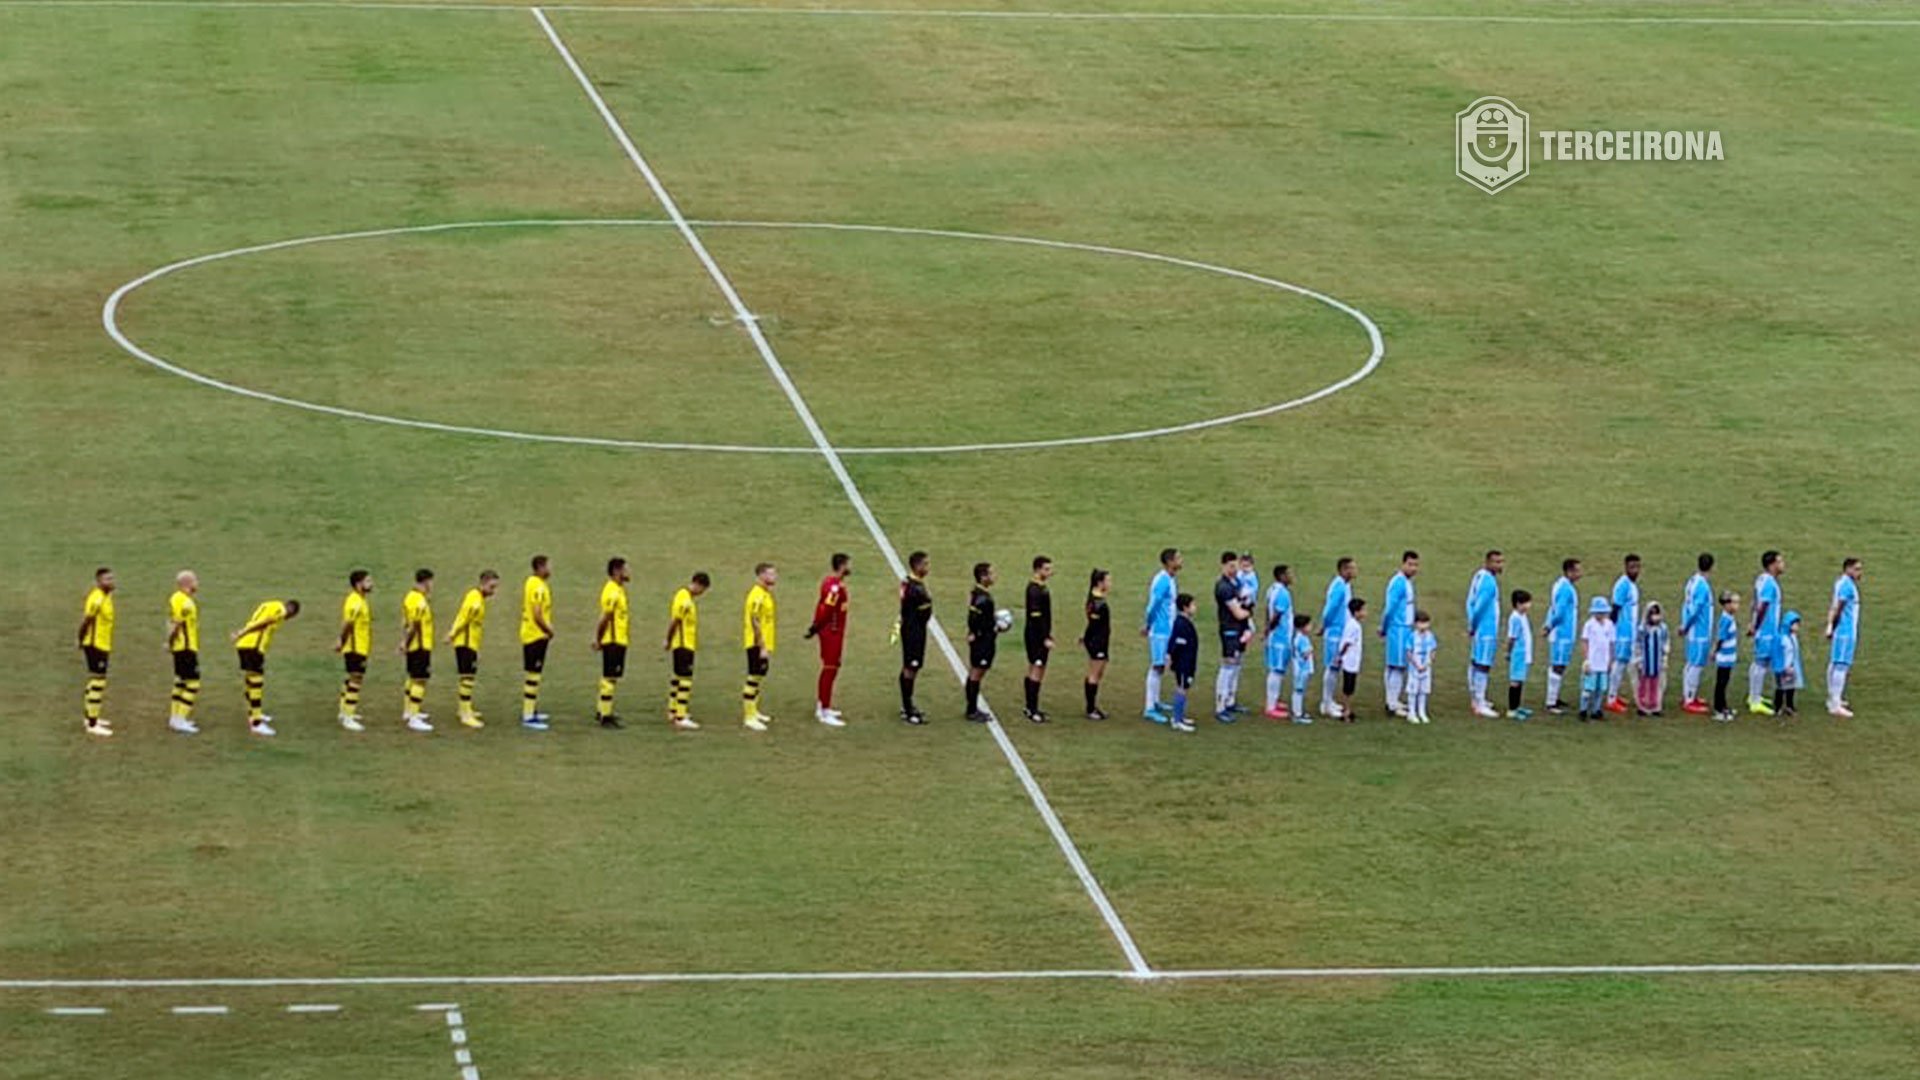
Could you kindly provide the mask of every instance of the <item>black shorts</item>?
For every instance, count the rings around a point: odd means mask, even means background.
[[[543,638],[535,641],[523,643],[523,671],[530,673],[539,673],[543,671],[550,639]]]
[[[456,647],[455,652],[457,674],[464,676],[472,676],[477,674],[478,655],[477,650],[461,647]]]
[[[1051,651],[1044,637],[1040,638],[1029,637],[1025,639],[1026,662],[1031,666],[1042,666],[1046,664]]]
[[[969,666],[983,671],[991,668],[997,653],[997,643],[993,638],[971,642],[969,650]]]
[[[1221,653],[1223,660],[1237,660],[1244,654],[1245,646],[1242,630],[1222,630],[1220,634]]]
[[[344,652],[342,656],[344,671],[351,675],[364,675],[367,670],[367,664],[368,658],[365,654],[352,652]]]
[[[239,649],[237,652],[240,669],[245,673],[258,674],[264,674],[265,657],[261,651],[253,649]]]
[[[175,678],[183,680],[198,680],[201,676],[197,651],[187,650],[181,650],[172,652],[173,667]]]
[[[1084,649],[1089,660],[1096,660],[1103,661],[1109,658],[1109,641],[1103,638],[1096,640],[1092,639],[1083,641]]]
[[[674,649],[671,656],[673,673],[677,678],[693,678],[696,653],[690,649]]]
[[[107,651],[97,649],[90,646],[83,646],[85,661],[88,672],[96,676],[103,676],[108,674],[110,655]]]
[[[766,676],[770,669],[770,655],[758,650],[748,649],[746,655],[747,673],[752,676]]]
[[[603,644],[601,648],[602,668],[602,679],[617,679],[623,678],[628,646],[616,644]]]
[[[431,650],[421,649],[408,651],[405,658],[406,674],[409,679],[422,680],[430,678],[431,672],[432,654]]]
[[[1176,670],[1172,673],[1176,688],[1183,690],[1190,689],[1195,681],[1195,673]]]
[[[925,627],[917,629],[903,628],[901,632],[901,647],[903,668],[914,670],[921,669],[925,660],[927,641]]]
[[[1350,697],[1354,693],[1357,685],[1358,672],[1341,671],[1340,675],[1343,695]]]

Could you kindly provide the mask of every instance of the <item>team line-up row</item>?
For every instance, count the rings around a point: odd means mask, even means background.
[[[1685,642],[1682,710],[1732,720],[1726,693],[1740,648],[1739,595],[1713,588],[1714,556],[1703,553],[1684,586],[1679,618],[1671,631],[1659,602],[1641,603],[1641,558],[1629,554],[1610,594],[1592,596],[1587,622],[1576,631],[1583,563],[1567,558],[1551,590],[1541,633],[1548,647],[1547,710],[1569,712],[1560,693],[1578,641],[1584,649],[1579,682],[1582,721],[1629,711],[1661,715],[1672,633]],[[1242,660],[1255,642],[1264,642],[1267,717],[1311,724],[1305,693],[1315,669],[1314,634],[1321,636],[1321,713],[1350,722],[1364,648],[1368,604],[1353,594],[1359,567],[1350,556],[1338,559],[1318,618],[1294,607],[1292,567],[1278,564],[1264,590],[1251,553],[1226,551],[1213,587],[1221,659],[1215,685],[1214,718],[1230,724],[1248,711],[1238,699]],[[1512,589],[1501,635],[1503,552],[1493,550],[1472,577],[1465,606],[1470,707],[1476,717],[1500,716],[1488,698],[1491,673],[1503,646],[1508,662],[1507,717],[1530,719],[1523,695],[1535,654],[1531,593]],[[1150,647],[1143,717],[1185,733],[1195,730],[1186,710],[1200,654],[1194,597],[1176,586],[1184,555],[1169,547],[1150,585],[1140,631]],[[1414,723],[1428,723],[1437,637],[1415,594],[1421,556],[1407,550],[1387,584],[1378,636],[1384,640],[1386,711]],[[1753,641],[1747,703],[1750,713],[1793,715],[1802,683],[1798,613],[1784,610],[1781,581],[1786,559],[1770,550],[1763,554],[1744,635]],[[774,563],[760,563],[742,608],[742,724],[753,731],[767,730],[761,695],[777,645]],[[168,602],[168,645],[175,669],[168,726],[181,734],[198,733],[193,717],[201,687],[199,577],[184,569]],[[602,664],[594,717],[603,728],[624,726],[613,705],[631,642],[627,560],[609,559],[591,643]],[[434,730],[424,707],[436,640],[430,570],[420,569],[402,600],[399,644],[406,674],[401,720],[412,731]],[[551,718],[538,707],[548,648],[554,637],[550,558],[535,555],[521,593],[522,726],[545,731]],[[101,566],[85,599],[77,637],[89,672],[83,699],[86,732],[110,737],[104,706],[116,622],[114,573]],[[833,555],[806,634],[820,649],[815,718],[829,727],[845,725],[832,701],[847,628],[849,555]],[[372,651],[372,573],[352,570],[334,647],[344,666],[337,719],[349,731],[365,730],[358,706]],[[967,608],[965,707],[969,721],[992,719],[981,703],[981,687],[996,658],[998,639],[1016,620],[992,599],[997,570],[986,562],[975,564]],[[699,600],[712,585],[702,571],[673,593],[662,647],[673,661],[665,714],[675,729],[698,730],[689,708],[699,639]],[[902,721],[925,723],[914,697],[933,614],[926,552],[914,552],[901,585],[894,639],[903,654],[899,680]],[[277,630],[302,610],[297,599],[270,599],[231,635],[242,676],[249,731],[266,737],[276,733],[265,709],[266,658]],[[1861,559],[1844,559],[1826,615],[1828,711],[1851,717],[1845,689],[1859,639]],[[501,576],[489,569],[465,592],[445,641],[455,652],[460,723],[485,726],[473,700],[488,607]],[[1054,647],[1050,558],[1034,557],[1025,595],[1025,717],[1046,723],[1039,695]],[[1098,698],[1111,647],[1110,571],[1092,570],[1083,606],[1084,702],[1088,719],[1106,719]],[[1713,705],[1700,695],[1707,667],[1716,670]],[[1163,680],[1172,671],[1173,701],[1163,701]],[[1775,684],[1771,702],[1763,694],[1770,674]]]

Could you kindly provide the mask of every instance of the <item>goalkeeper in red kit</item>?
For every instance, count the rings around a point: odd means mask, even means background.
[[[812,622],[805,636],[819,640],[821,668],[817,685],[816,717],[822,724],[836,728],[845,726],[841,715],[833,706],[833,691],[841,660],[846,624],[848,595],[845,580],[850,573],[851,557],[843,552],[832,555],[830,573],[821,580]]]

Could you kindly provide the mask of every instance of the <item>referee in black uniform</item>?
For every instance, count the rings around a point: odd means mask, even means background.
[[[1085,606],[1086,625],[1080,640],[1089,659],[1084,684],[1086,716],[1088,720],[1103,720],[1108,717],[1098,706],[1099,687],[1109,659],[1111,619],[1108,595],[1112,575],[1106,569],[1096,568],[1091,571]]]
[[[914,704],[914,694],[917,675],[924,664],[929,623],[932,617],[933,603],[925,581],[930,567],[928,553],[916,550],[908,558],[909,575],[901,582],[898,622],[898,635],[902,652],[902,667],[899,678],[902,720],[910,724],[918,725],[926,723],[925,713]]]
[[[1026,621],[1024,635],[1028,669],[1024,683],[1026,719],[1034,723],[1046,723],[1049,718],[1040,708],[1039,697],[1048,659],[1053,647],[1051,598],[1048,582],[1053,572],[1053,561],[1043,554],[1034,558],[1032,565],[1033,575],[1026,587],[1025,600]]]
[[[969,652],[969,670],[965,687],[966,719],[973,722],[988,722],[993,717],[979,708],[979,698],[984,677],[995,659],[998,631],[994,602],[990,589],[996,579],[991,563],[981,562],[973,566],[974,585],[970,593],[967,619]]]

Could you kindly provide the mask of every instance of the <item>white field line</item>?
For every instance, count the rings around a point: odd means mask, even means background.
[[[1644,16],[1326,12],[1083,11],[788,7],[729,5],[653,5],[612,3],[604,4],[548,4],[545,10],[613,14],[942,19],[1083,22],[1231,22],[1429,24],[1499,24],[1587,26],[1715,26],[1803,28],[1920,28],[1920,18],[1829,18],[1817,16]],[[525,9],[515,3],[443,3],[367,0],[55,0],[0,0],[0,8],[173,8],[257,10],[277,8],[465,12],[518,12]]]
[[[68,1017],[101,1016],[108,1014],[108,1009],[104,1007],[87,1006],[79,1007],[63,1006],[65,1007],[52,1007],[45,1010],[48,1015]]]
[[[849,473],[843,461],[762,332],[758,322],[573,55],[542,10],[536,6],[531,13],[604,122],[722,294],[806,430],[897,578],[908,573],[901,557]],[[1151,975],[1151,970],[1129,932],[997,720],[990,720],[987,726],[1104,922],[1136,975]],[[937,618],[928,627],[957,677],[964,680],[966,668]]]
[[[290,1004],[285,1007],[286,1012],[294,1014],[323,1014],[340,1012],[342,1008],[340,1004],[324,1003],[314,1004]]]
[[[192,1005],[188,1006],[174,1006],[169,1010],[176,1015],[227,1015],[230,1011],[228,1006],[222,1005]]]
[[[102,328],[125,352],[155,368],[214,389],[265,402],[343,418],[436,432],[542,443],[622,449],[763,454],[817,454],[814,445],[756,445],[651,441],[517,431],[428,421],[306,401],[234,384],[197,372],[152,353],[133,340],[119,325],[120,311],[135,291],[173,273],[225,260],[321,244],[479,229],[604,227],[631,228],[674,226],[674,221],[658,219],[509,219],[381,228],[285,239],[189,257],[151,270],[115,289],[102,307]],[[770,229],[912,236],[999,243],[1129,258],[1207,272],[1302,296],[1341,312],[1356,321],[1367,335],[1371,351],[1359,369],[1333,383],[1295,398],[1244,411],[1165,426],[1108,433],[1014,441],[892,446],[834,446],[840,456],[942,454],[1045,449],[1134,441],[1193,432],[1278,414],[1320,401],[1369,377],[1381,364],[1386,350],[1380,328],[1360,309],[1311,288],[1233,268],[1170,255],[1112,246],[1003,234],[858,223],[715,220],[689,220],[697,228]]]
[[[478,1068],[473,1064],[471,1051],[468,1047],[468,1037],[462,1012],[456,1007],[444,1012],[455,1063],[459,1069],[462,1080],[479,1080],[480,1074]]]
[[[1463,978],[1535,978],[1607,976],[1885,975],[1920,975],[1920,962],[1808,963],[1760,963],[1291,967],[1192,969],[1154,969],[1149,975],[1125,969],[626,973],[518,975],[423,975],[347,977],[278,977],[0,980],[0,990],[88,989],[126,991],[193,988],[259,989],[266,988],[496,987],[511,988],[745,983],[820,984],[859,982],[909,983],[1110,980],[1128,982],[1167,980],[1277,981],[1346,979]],[[54,1015],[105,1015],[105,1007],[66,1007],[46,1010]],[[424,1011],[453,1012],[458,1005],[419,1006]]]

